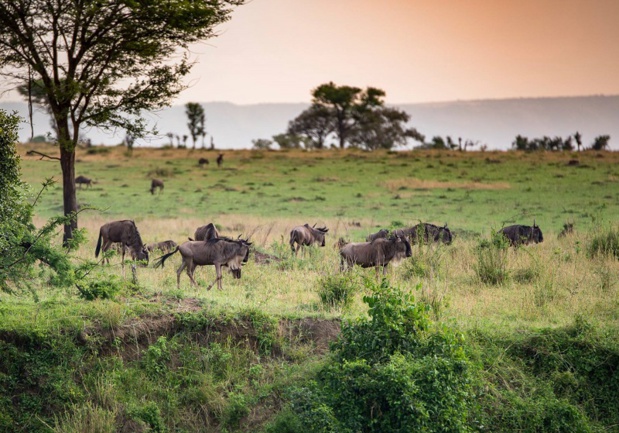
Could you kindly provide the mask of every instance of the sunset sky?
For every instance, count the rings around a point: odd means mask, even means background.
[[[267,102],[309,102],[311,89],[327,81],[360,87],[373,86],[385,89],[389,103],[406,103],[498,98],[619,94],[619,0],[252,0],[234,12],[231,20],[219,28],[220,36],[194,48],[193,53],[197,62],[189,81],[190,87],[174,104],[183,104],[189,101],[228,101],[239,104]]]

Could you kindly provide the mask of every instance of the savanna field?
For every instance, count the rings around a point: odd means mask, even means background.
[[[85,229],[83,244],[70,254],[77,265],[92,262],[100,225],[118,219],[134,219],[145,243],[173,240],[181,244],[199,227],[213,221],[222,235],[251,237],[252,252],[239,281],[224,271],[223,290],[204,290],[216,278],[213,267],[200,267],[195,274],[200,287],[192,287],[185,272],[175,287],[180,254],[172,256],[161,270],[151,266],[138,267],[134,279],[129,262],[122,271],[119,255],[112,255],[110,265],[91,266],[81,287],[57,288],[47,284],[44,268],[31,278],[29,289],[18,295],[0,294],[2,349],[0,424],[2,431],[109,432],[358,431],[518,431],[526,432],[619,431],[619,253],[617,216],[619,212],[619,154],[612,152],[463,152],[441,151],[366,152],[354,150],[294,151],[225,151],[221,168],[214,162],[220,151],[135,148],[131,154],[122,146],[77,149],[76,174],[94,179],[92,187],[78,187],[79,227]],[[409,227],[422,221],[449,226],[454,236],[452,245],[413,245],[411,257],[389,266],[385,282],[378,282],[373,268],[341,273],[337,239],[358,242],[379,229]],[[29,148],[53,156],[58,151],[50,145],[20,145],[22,176],[36,197],[45,178],[61,179],[59,162],[26,155]],[[534,224],[543,230],[544,242],[517,248],[503,247],[492,234],[510,224]],[[325,248],[311,247],[293,257],[288,242],[291,228],[306,223],[329,227]],[[38,196],[34,220],[38,227],[62,212],[62,186],[56,183]],[[151,178],[164,180],[164,192],[149,193]],[[573,224],[574,232],[559,236],[565,223]],[[200,168],[198,159],[207,157],[211,163]]]

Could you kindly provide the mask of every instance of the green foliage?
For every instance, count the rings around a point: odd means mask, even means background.
[[[18,117],[14,115],[8,115],[0,109],[0,192],[0,271],[0,292],[16,293],[28,288],[35,275],[35,263],[40,263],[53,272],[48,281],[55,286],[67,286],[74,281],[74,270],[65,252],[52,245],[52,239],[57,228],[71,221],[76,215],[52,218],[42,228],[37,230],[32,222],[33,206],[27,200],[27,188],[20,178],[19,158],[16,149]],[[73,239],[71,246],[76,246],[84,239],[77,232],[77,238]],[[41,193],[54,183],[48,179],[43,184]]]
[[[476,274],[482,283],[489,285],[501,285],[509,279],[508,262],[509,241],[500,233],[492,231],[490,240],[483,239],[479,241],[478,245],[475,252],[477,257],[477,263],[473,266]]]
[[[550,432],[580,432],[607,431],[602,426],[616,425],[619,413],[616,402],[619,397],[619,377],[615,366],[619,364],[619,341],[615,333],[602,331],[581,317],[577,317],[573,325],[556,329],[544,329],[522,335],[477,335],[475,339],[484,365],[484,381],[478,386],[485,386],[487,391],[479,391],[480,397],[477,418],[479,424],[496,431]]]
[[[379,286],[369,280],[365,283],[371,294],[364,297],[370,319],[361,319],[343,325],[340,339],[333,347],[333,360],[320,371],[316,380],[305,387],[292,389],[290,409],[297,415],[297,422],[308,432],[397,432],[426,431],[430,432],[469,431],[468,419],[471,402],[469,391],[471,378],[461,336],[447,328],[433,328],[428,317],[428,307],[415,303],[414,298],[389,285],[384,279]]]
[[[327,275],[324,276],[318,280],[318,296],[323,306],[328,309],[337,308],[345,308],[351,304],[355,294],[358,289],[356,280],[353,274],[349,272],[348,273]]]
[[[587,250],[590,257],[598,255],[613,257],[619,260],[619,230],[613,228],[609,228],[601,231],[593,236],[588,245]]]
[[[84,285],[77,284],[80,295],[80,297],[86,300],[105,299],[113,299],[121,291],[123,283],[117,276],[112,276],[104,279],[89,281]]]

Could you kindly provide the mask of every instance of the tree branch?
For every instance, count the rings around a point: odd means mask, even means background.
[[[41,156],[41,158],[39,159],[47,158],[60,161],[61,159],[60,157],[50,156],[34,150],[29,150],[27,153],[27,155],[31,155],[36,154]]]

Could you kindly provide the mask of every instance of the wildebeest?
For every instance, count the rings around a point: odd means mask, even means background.
[[[538,243],[543,242],[543,235],[541,229],[536,225],[534,220],[533,226],[517,225],[512,225],[501,229],[498,233],[501,233],[509,242],[511,246],[518,246],[522,244],[527,245],[531,243]]]
[[[561,238],[574,233],[574,223],[572,222],[567,222],[563,224],[563,228],[557,237]]]
[[[179,245],[174,241],[172,240],[167,240],[162,242],[150,243],[145,246],[145,247],[148,252],[153,252],[156,250],[158,250],[162,252],[167,253],[171,251]]]
[[[233,240],[229,238],[221,237],[203,241],[188,241],[177,247],[171,252],[162,256],[155,261],[154,267],[163,266],[166,259],[180,250],[183,261],[177,271],[177,288],[180,288],[180,275],[185,268],[188,275],[193,285],[198,286],[194,278],[194,271],[197,266],[214,265],[216,270],[216,280],[207,287],[209,291],[217,281],[218,289],[222,290],[222,278],[221,267],[225,266],[229,268],[235,278],[241,278],[241,266],[248,261],[251,242],[247,240],[241,239]]]
[[[156,189],[159,188],[159,192],[162,193],[164,188],[164,183],[162,180],[158,179],[152,179],[151,182],[151,186],[150,190],[151,194],[154,194]]]
[[[422,243],[426,244],[431,243],[437,243],[441,242],[446,244],[450,244],[454,240],[450,230],[445,223],[445,225],[441,227],[430,223],[419,223],[419,224],[410,228],[395,230],[393,233],[397,235],[407,237],[412,244]]]
[[[207,158],[201,157],[198,161],[199,166],[202,168],[209,164],[209,160]]]
[[[314,244],[318,244],[323,247],[325,246],[325,235],[328,231],[327,227],[317,228],[311,227],[307,224],[293,228],[290,233],[290,246],[295,255],[296,255],[301,246],[309,246]],[[296,248],[294,247],[296,242]]]
[[[216,160],[218,168],[219,166],[220,168],[223,163],[223,155],[224,154],[220,153],[217,158]]]
[[[369,235],[365,238],[367,242],[371,242],[376,239],[381,238],[385,238],[389,235],[389,230],[385,229],[382,229],[377,232]]]
[[[391,260],[412,256],[411,245],[405,236],[393,235],[388,238],[377,238],[371,242],[351,243],[347,244],[340,250],[341,268],[343,271],[346,264],[348,270],[356,264],[364,268],[371,267],[375,267],[378,277],[379,268],[383,266],[383,274],[386,274],[386,268]]]
[[[218,238],[219,234],[215,227],[213,223],[208,224],[197,228],[194,235],[194,239],[197,241],[206,241],[214,238]]]
[[[81,189],[81,187],[84,183],[87,187],[91,187],[93,183],[92,179],[86,177],[82,175],[75,177],[75,182]]]
[[[138,229],[134,221],[130,220],[121,220],[108,223],[101,226],[94,257],[98,257],[100,251],[106,252],[110,248],[113,243],[117,242],[121,244],[122,264],[124,270],[125,247],[129,248],[131,252],[133,260],[141,260],[148,262],[149,258],[148,252],[144,246]],[[105,260],[109,263],[109,259]]]

